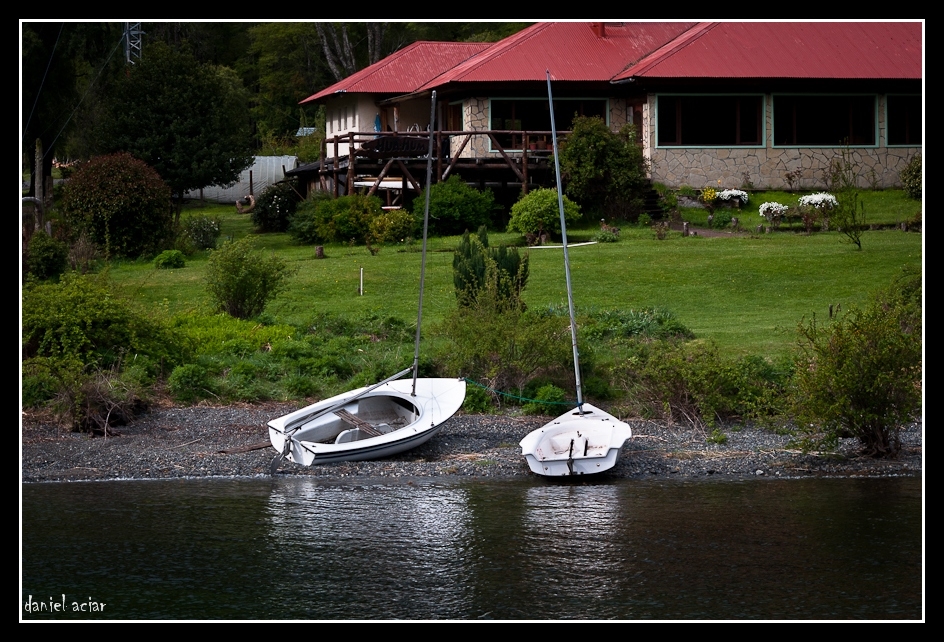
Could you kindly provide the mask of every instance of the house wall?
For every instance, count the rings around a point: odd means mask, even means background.
[[[768,93],[765,98],[765,147],[701,148],[656,147],[655,94],[650,94],[645,106],[643,143],[646,155],[651,161],[651,179],[674,189],[684,185],[697,188],[708,185],[717,186],[720,179],[722,188],[740,188],[746,184],[759,188],[782,189],[791,187],[784,175],[799,170],[800,178],[795,187],[801,189],[824,189],[831,163],[840,158],[844,150],[840,147],[828,148],[777,148],[773,147],[772,98]],[[851,161],[859,169],[858,186],[864,188],[876,187],[883,188],[900,186],[899,174],[914,154],[921,151],[919,147],[886,147],[885,96],[879,96],[878,146],[872,147],[850,147]]]
[[[360,94],[355,95],[333,98],[326,102],[326,140],[331,141],[335,136],[339,136],[352,132],[373,132],[375,117],[379,111],[369,95]],[[337,156],[344,156],[350,153],[348,143],[339,143],[337,149]],[[334,144],[329,141],[327,148],[327,156],[332,157],[336,156]]]

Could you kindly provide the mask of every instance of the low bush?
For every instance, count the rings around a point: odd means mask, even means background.
[[[414,216],[406,210],[398,209],[383,212],[375,217],[370,225],[370,238],[374,241],[380,243],[404,243],[415,237],[420,226]]]
[[[452,175],[445,181],[433,184],[429,196],[429,235],[457,235],[469,230],[476,230],[481,226],[490,224],[495,208],[494,194],[488,189],[481,191],[469,186],[457,175]],[[414,216],[421,224],[425,211],[426,191],[413,199],[412,208]]]
[[[633,309],[601,310],[593,309],[581,312],[581,317],[586,317],[581,325],[584,336],[593,341],[603,341],[615,338],[668,339],[695,339],[694,333],[677,319],[670,311],[660,308],[645,308],[637,310]],[[569,313],[563,306],[548,309],[548,314],[554,314],[568,317]]]
[[[296,211],[300,199],[294,181],[286,181],[269,185],[256,200],[255,205],[250,213],[250,217],[256,229],[262,232],[284,232],[288,229],[290,222]]]
[[[508,231],[539,236],[545,233],[561,234],[560,208],[556,189],[546,189],[542,188],[531,191],[512,206],[510,219],[508,225]],[[565,222],[568,226],[577,222],[581,215],[579,206],[564,195],[563,200]]]
[[[196,364],[185,364],[177,367],[172,371],[167,383],[169,392],[180,402],[189,403],[203,399],[213,395],[212,389],[213,385],[211,376],[205,368]]]
[[[68,246],[63,242],[50,236],[43,231],[37,231],[31,237],[27,247],[27,255],[26,266],[28,274],[37,279],[42,280],[56,279],[68,268]]]
[[[294,215],[288,231],[291,237],[300,243],[355,242],[361,243],[370,240],[371,226],[375,219],[383,215],[382,202],[378,197],[353,194],[335,199],[321,196],[306,200]]]
[[[201,250],[214,249],[221,234],[221,219],[217,216],[212,216],[201,214],[188,217],[183,220],[181,226],[181,234],[194,249]]]
[[[911,159],[905,168],[900,172],[899,177],[903,188],[909,197],[913,199],[921,199],[923,190],[922,181],[922,154],[915,154]]]
[[[842,436],[856,437],[866,453],[876,456],[893,456],[900,450],[899,429],[919,412],[922,399],[922,296],[921,275],[916,271],[905,271],[888,288],[878,291],[864,309],[853,308],[824,323],[814,317],[798,325],[799,344],[793,393],[793,409],[801,427],[802,443],[809,448],[834,448]]]
[[[154,265],[156,269],[177,269],[185,267],[185,259],[183,253],[178,250],[165,250],[154,259]]]
[[[606,230],[602,230],[593,236],[592,240],[599,243],[611,243],[619,241],[619,237],[616,233]]]
[[[108,369],[127,354],[146,356],[156,363],[174,362],[179,359],[179,344],[164,323],[147,315],[114,294],[104,280],[69,273],[58,283],[29,284],[24,286],[22,300],[22,347],[25,360],[35,357],[72,358],[80,363]]]
[[[251,319],[262,313],[268,303],[280,294],[288,286],[288,280],[294,273],[281,258],[273,254],[265,255],[255,249],[255,241],[251,236],[225,244],[210,254],[206,275],[207,289],[218,310],[240,319]]]
[[[731,359],[722,356],[716,346],[708,341],[680,341],[633,342],[627,355],[610,366],[611,376],[629,404],[632,413],[669,422],[681,422],[700,427],[713,427],[719,421],[764,419],[779,414],[789,378],[789,372],[757,357]]]
[[[531,415],[557,415],[561,414],[567,405],[567,393],[562,389],[552,384],[548,384],[541,387],[537,392],[533,400],[523,406],[523,413]]]
[[[566,378],[573,365],[568,321],[530,313],[517,308],[499,309],[491,297],[479,297],[473,305],[459,308],[450,314],[436,330],[436,334],[446,340],[436,355],[441,370],[470,379],[496,391],[522,390],[529,381],[538,376],[544,376],[556,379]]]

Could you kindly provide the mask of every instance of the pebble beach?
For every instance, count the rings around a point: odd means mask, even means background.
[[[275,451],[268,442],[266,422],[296,408],[275,403],[218,407],[206,406],[155,408],[106,437],[68,432],[46,418],[23,413],[21,424],[21,482],[51,482],[140,479],[268,477]],[[713,443],[703,429],[638,420],[629,422],[634,436],[624,444],[616,467],[597,477],[687,479],[727,478],[878,477],[922,474],[923,424],[917,421],[901,431],[902,449],[895,459],[879,459],[859,454],[857,440],[845,439],[836,453],[804,453],[791,446],[789,436],[745,425],[724,429],[725,443]],[[427,443],[393,457],[373,461],[332,463],[305,467],[282,461],[275,476],[309,476],[342,481],[348,478],[519,478],[534,477],[523,459],[518,441],[548,421],[547,417],[459,413],[446,422],[442,430]]]

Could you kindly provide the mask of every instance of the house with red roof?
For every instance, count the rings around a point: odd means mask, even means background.
[[[815,189],[825,186],[834,163],[846,153],[860,170],[859,182],[864,188],[897,186],[899,172],[921,148],[923,137],[923,22],[540,22],[497,43],[417,43],[302,101],[324,104],[328,113],[326,158],[333,159],[335,172],[342,170],[341,156],[353,161],[360,152],[352,132],[379,135],[434,131],[443,143],[437,147],[437,175],[440,179],[459,167],[468,181],[475,169],[505,166],[506,180],[527,187],[537,176],[546,181],[547,155],[538,150],[550,144],[546,73],[551,73],[557,129],[567,130],[575,115],[601,116],[614,131],[631,122],[651,166],[651,179],[671,187],[702,186]],[[432,91],[436,93],[435,122],[430,125]],[[364,149],[380,149],[375,141]]]

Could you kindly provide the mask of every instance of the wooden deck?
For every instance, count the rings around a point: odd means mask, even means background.
[[[398,192],[412,191],[419,194],[425,186],[430,139],[430,132],[351,132],[324,140],[320,161],[287,172],[302,179],[305,194],[312,190],[331,192],[335,197],[354,192],[357,186],[372,183],[366,193],[375,194],[380,190],[390,190],[391,180],[400,180]],[[523,194],[537,187],[552,187],[555,183],[550,131],[483,130],[479,131],[433,131],[433,182],[444,181],[454,174],[461,174],[463,179],[480,187],[518,187]],[[472,155],[468,151],[477,147],[489,149],[485,154]],[[520,149],[504,147],[503,140],[519,145]],[[570,132],[558,132],[560,138]]]

